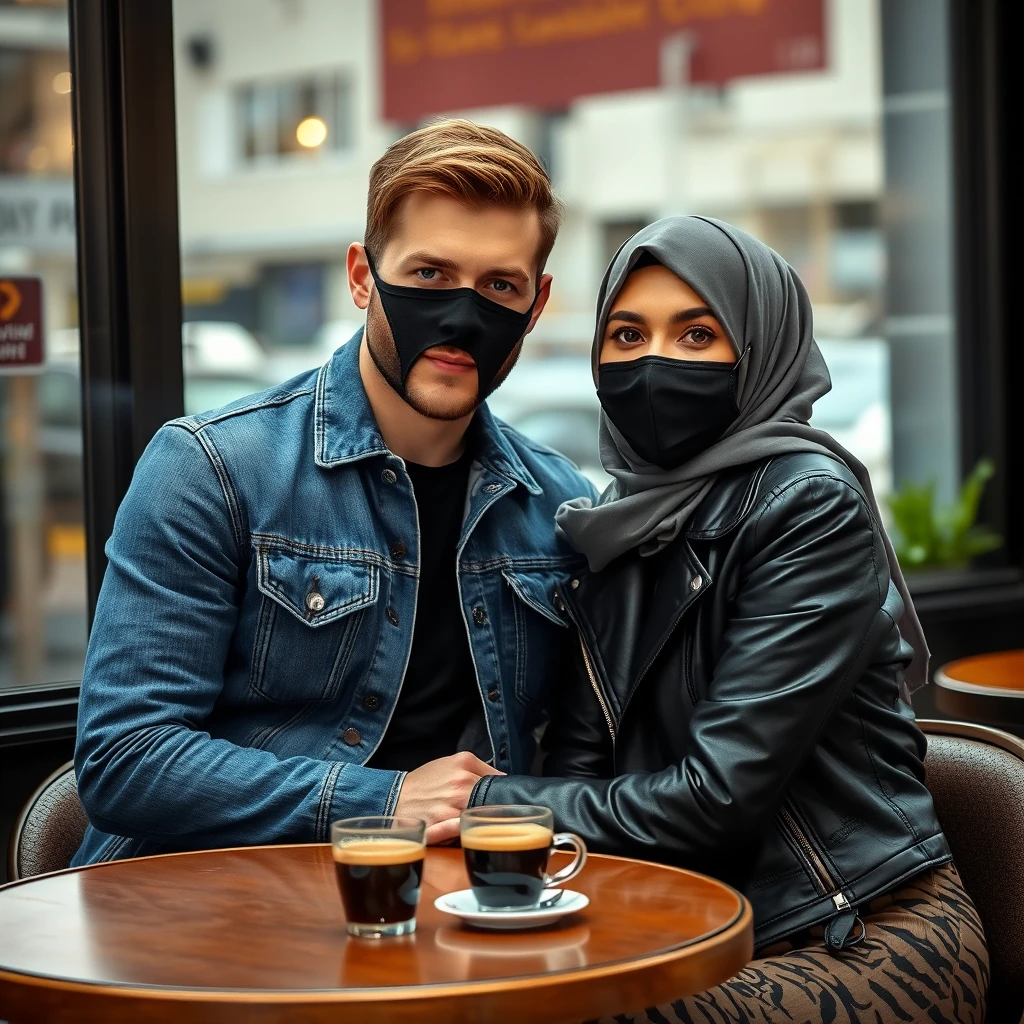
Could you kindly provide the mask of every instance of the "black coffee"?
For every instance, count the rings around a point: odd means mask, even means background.
[[[552,840],[552,831],[539,823],[510,823],[476,825],[462,832],[461,839],[467,871],[475,897],[481,906],[493,908],[505,907],[512,908],[535,906],[540,900],[544,885],[543,881]]]
[[[351,841],[334,846],[333,851],[339,888],[348,922],[360,924],[392,924],[407,921],[415,917],[423,872],[424,846],[411,840],[383,838]]]

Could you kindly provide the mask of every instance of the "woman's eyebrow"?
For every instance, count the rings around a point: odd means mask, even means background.
[[[641,314],[627,310],[619,310],[612,313],[608,316],[608,321],[617,320],[638,324],[645,324],[646,320]]]
[[[670,322],[674,324],[709,316],[714,317],[713,311],[708,306],[700,306],[680,311],[673,315]]]

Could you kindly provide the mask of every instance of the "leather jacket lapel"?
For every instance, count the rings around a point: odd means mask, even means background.
[[[691,606],[708,591],[712,581],[708,572],[686,539],[682,538],[667,551],[632,661],[633,671],[629,697],[639,684]]]
[[[684,537],[676,541],[663,556],[652,559],[626,557],[603,571],[600,585],[602,589],[610,588],[623,599],[613,602],[587,600],[594,585],[594,577],[587,573],[572,582],[562,596],[571,617],[578,628],[591,664],[617,728],[634,691],[688,610],[709,588],[712,581],[707,570]],[[602,618],[603,611],[614,612],[614,618]],[[586,615],[578,610],[586,607]]]

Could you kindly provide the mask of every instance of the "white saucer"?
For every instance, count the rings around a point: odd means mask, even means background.
[[[566,889],[558,903],[544,909],[502,910],[481,910],[471,889],[465,889],[439,896],[433,904],[438,910],[460,918],[464,922],[480,928],[503,930],[535,928],[551,924],[562,917],[582,910],[590,904],[587,895]],[[560,890],[552,888],[543,892],[542,901],[552,898]]]

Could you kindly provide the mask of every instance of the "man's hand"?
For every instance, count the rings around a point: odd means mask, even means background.
[[[405,777],[394,814],[422,818],[427,822],[426,842],[436,844],[458,837],[459,832],[459,814],[467,807],[473,788],[482,776],[505,774],[484,762],[468,751],[458,753],[431,761],[408,773]]]

